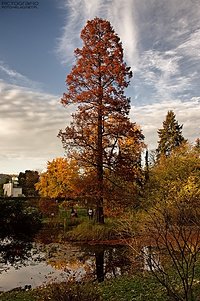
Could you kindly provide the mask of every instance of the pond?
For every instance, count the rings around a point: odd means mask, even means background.
[[[21,237],[4,237],[0,242],[0,291],[7,291],[16,288],[33,288],[53,282],[65,281],[69,281],[73,280],[80,281],[84,279],[102,281],[106,278],[114,277],[128,272],[131,264],[126,253],[126,247],[118,245],[97,245],[70,243],[56,240],[48,233],[48,229],[42,229],[31,241]]]

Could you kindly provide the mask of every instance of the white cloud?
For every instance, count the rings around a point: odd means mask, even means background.
[[[54,95],[38,92],[34,92],[16,85],[10,85],[4,82],[0,82],[0,108],[1,106],[0,130],[0,160],[1,172],[10,172],[10,173],[22,171],[26,169],[44,169],[47,161],[59,156],[64,156],[64,151],[60,141],[57,137],[59,129],[64,129],[71,119],[71,111],[63,108],[59,102],[59,97]],[[183,133],[185,138],[192,142],[200,135],[200,127],[198,122],[200,109],[200,96],[184,102],[180,100],[168,101],[135,107],[132,107],[130,116],[132,121],[137,122],[141,127],[144,133],[146,142],[151,150],[157,147],[157,130],[162,127],[162,123],[164,120],[168,110],[174,110],[179,124],[183,124]]]
[[[200,30],[187,34],[187,38],[184,38],[177,47],[173,47],[169,50],[163,51],[152,49],[147,50],[140,54],[140,62],[135,72],[135,77],[137,85],[136,88],[136,95],[141,91],[141,98],[144,96],[145,90],[152,89],[149,96],[153,101],[170,100],[176,98],[188,99],[188,97],[197,96],[200,91],[198,88],[200,65],[200,56],[199,52],[200,46]]]
[[[80,32],[85,25],[87,21],[96,17],[100,17],[109,20],[122,41],[125,52],[125,56],[129,65],[133,62],[136,64],[137,59],[138,55],[137,50],[137,32],[135,23],[134,18],[134,0],[97,0],[93,1],[81,0],[65,0],[65,7],[67,14],[67,16],[63,30],[62,36],[58,39],[57,52],[60,56],[63,63],[70,62],[72,61],[74,49],[81,46]]]
[[[157,0],[97,0],[93,1],[81,0],[64,0],[66,13],[67,15],[61,36],[58,41],[58,46],[57,50],[63,62],[71,63],[74,57],[73,53],[76,48],[81,46],[80,32],[85,25],[87,20],[96,17],[101,17],[110,21],[122,41],[124,49],[125,60],[134,72],[133,88],[131,89],[137,98],[137,102],[141,102],[145,103],[178,98],[187,99],[193,96],[197,96],[196,90],[200,90],[198,86],[200,70],[200,57],[199,53],[200,45],[200,7],[197,0],[170,0],[165,2]]]
[[[0,75],[2,78],[6,78],[7,82],[11,83],[12,84],[16,84],[24,86],[28,86],[32,88],[39,88],[39,83],[37,83],[31,80],[27,77],[16,71],[12,69],[2,61],[0,61]]]
[[[149,50],[144,52],[141,56],[141,62],[135,75],[143,79],[144,83],[147,85],[154,87],[156,96],[156,98],[161,99],[170,99],[173,97],[173,93],[178,93],[176,92],[182,91],[183,87],[184,86],[189,84],[190,80],[181,75],[179,67],[179,62],[182,57],[177,55],[176,53],[171,51],[163,52],[153,50]]]
[[[108,14],[108,18],[116,30],[116,31],[120,38],[121,39],[124,50],[125,58],[127,62],[133,69],[136,68],[138,62],[138,58],[137,39],[138,41],[137,32],[137,27],[135,23],[135,12],[134,8],[135,8],[134,0],[129,0],[125,1],[121,0],[113,0],[115,1],[111,1],[111,5],[110,5]]]
[[[200,50],[199,52],[200,46],[200,29],[197,29],[188,36],[177,48],[177,49],[179,52],[198,60],[199,62],[200,60]]]
[[[155,149],[157,146],[158,137],[157,132],[158,129],[163,127],[163,123],[169,110],[173,110],[176,116],[176,120],[177,120],[179,124],[183,124],[183,136],[188,139],[190,143],[193,143],[200,135],[199,115],[200,111],[200,97],[196,97],[183,102],[180,100],[163,101],[163,102],[137,107],[132,106],[131,111],[131,119],[140,125],[143,132],[145,136],[145,140],[147,144],[149,149]]]
[[[30,90],[16,85],[12,85],[1,81],[0,84],[0,104],[1,110],[0,125],[1,129],[0,134],[0,153],[2,157],[1,167],[1,171],[9,172],[9,162],[12,162],[12,168],[14,169],[18,162],[27,162],[27,169],[37,163],[40,165],[46,164],[46,161],[55,157],[64,155],[64,151],[62,147],[61,142],[57,137],[58,131],[66,126],[70,118],[70,112],[63,108],[59,101],[59,97],[54,95],[44,93]],[[19,165],[16,169],[20,169]],[[4,165],[5,170],[2,170]]]

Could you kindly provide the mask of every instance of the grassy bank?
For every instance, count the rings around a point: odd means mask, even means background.
[[[70,210],[61,211],[59,215],[56,215],[51,217],[43,218],[43,227],[47,229],[57,229],[57,234],[63,237],[64,240],[80,242],[93,241],[101,241],[106,240],[117,239],[121,238],[119,234],[121,232],[119,228],[119,220],[112,218],[105,218],[105,224],[99,224],[95,222],[95,219],[89,220],[87,213],[85,209],[78,208],[77,213],[78,211],[78,217],[71,217]]]
[[[173,301],[167,295],[165,289],[148,273],[145,274],[141,273],[133,276],[123,276],[102,282],[103,283],[66,283],[54,284],[28,291],[13,291],[0,294],[0,300],[3,301]],[[198,281],[194,287],[194,297],[193,301],[199,301],[200,289]]]
[[[100,241],[104,240],[115,239],[118,237],[117,225],[115,221],[110,219],[106,219],[105,224],[101,225],[102,224],[97,224],[92,221],[85,220],[71,229],[71,230],[67,231],[65,235],[65,238],[72,241],[91,241],[96,240]]]
[[[110,280],[100,284],[95,283],[75,284],[54,284],[45,288],[39,288],[39,289],[26,292],[11,292],[5,293],[0,295],[0,300],[3,301],[49,301],[47,300],[56,301],[105,301],[130,301],[134,300],[137,301],[141,300],[145,301],[168,301],[167,297],[162,288],[157,284],[149,277],[142,277],[138,275],[134,277],[119,277],[119,278]]]
[[[19,291],[15,290],[4,293],[0,293],[0,300],[3,301],[172,301],[173,299],[169,298],[164,287],[158,283],[152,275],[146,272],[147,273],[139,273],[135,275],[118,276],[118,277],[99,283],[95,282],[77,283],[65,283],[53,284],[28,291]],[[194,282],[194,297],[191,301],[200,301],[200,274],[198,274]],[[184,298],[179,300],[185,300]]]

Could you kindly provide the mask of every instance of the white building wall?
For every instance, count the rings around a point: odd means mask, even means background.
[[[4,192],[4,196],[11,197],[17,197],[22,195],[22,188],[18,187],[13,187],[13,183],[6,183],[8,184],[4,184],[3,187]]]
[[[13,197],[17,197],[22,196],[22,188],[19,187],[15,188],[14,186],[13,191],[12,197],[13,195]]]
[[[4,192],[4,196],[8,196],[8,197],[12,196],[13,183],[6,183],[8,184],[4,184],[3,187]]]

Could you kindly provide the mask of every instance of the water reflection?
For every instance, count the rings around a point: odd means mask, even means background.
[[[128,251],[127,247],[120,245],[112,246],[114,245],[100,245],[96,244],[98,245],[88,245],[82,246],[82,249],[86,251],[84,252],[94,258],[94,262],[95,264],[93,272],[93,278],[99,282],[101,282],[107,279],[119,276],[120,275],[130,272],[131,264],[131,262],[129,258]]]
[[[52,282],[67,281],[80,281],[84,279],[102,282],[105,278],[115,277],[128,271],[129,267],[128,260],[124,260],[123,248],[119,246],[118,247],[104,246],[97,246],[81,245],[66,243],[51,243],[46,245],[37,243],[16,244],[13,242],[9,242],[10,250],[7,245],[6,253],[0,253],[1,259],[1,273],[0,290],[2,291],[9,290],[17,286],[23,287],[26,285],[30,285],[34,287]]]
[[[2,272],[2,267],[10,266],[11,265],[17,268],[17,267],[22,265],[31,255],[32,245],[32,243],[27,241],[18,240],[11,238],[6,238],[2,240],[0,240],[0,256],[1,270]]]
[[[104,252],[106,251],[102,250],[96,250],[95,254],[96,270],[96,274],[98,282],[103,282],[104,280]]]
[[[17,269],[26,263],[32,255],[33,251],[32,241],[35,234],[39,229],[41,224],[40,220],[40,216],[37,210],[27,205],[24,200],[1,199],[0,202],[0,271],[8,270],[11,266]]]
[[[62,232],[57,228],[43,228],[36,234],[39,228],[40,224],[39,218],[36,212],[31,208],[25,208],[22,202],[15,202],[7,200],[6,202],[0,202],[0,225],[0,271],[1,275],[0,286],[0,291],[4,291],[12,289],[17,286],[22,288],[26,286],[36,287],[45,283],[63,281],[69,281],[73,280],[80,281],[84,279],[102,281],[106,278],[115,277],[129,270],[130,262],[124,254],[125,247],[120,246],[84,245],[67,243],[63,241]]]

